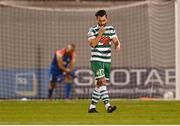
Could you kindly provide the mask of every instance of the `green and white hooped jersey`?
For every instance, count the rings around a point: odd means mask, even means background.
[[[101,38],[101,39],[96,47],[94,48],[91,47],[91,59],[89,60],[94,61],[109,62],[111,62],[111,47],[112,39],[113,37],[117,37],[115,30],[113,26],[105,26],[105,30],[106,29]],[[96,38],[98,36],[99,30],[100,27],[97,25],[95,26],[90,28],[88,34],[88,40],[90,40]]]

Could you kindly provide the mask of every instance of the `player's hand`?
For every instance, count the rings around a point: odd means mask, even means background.
[[[66,75],[65,80],[66,83],[72,83],[73,81],[72,77],[70,75]]]
[[[99,30],[99,34],[103,34],[105,31],[106,30],[104,26],[101,26]]]
[[[66,68],[65,73],[68,74],[71,72],[69,68]]]
[[[118,44],[115,48],[116,51],[120,51],[120,44]]]

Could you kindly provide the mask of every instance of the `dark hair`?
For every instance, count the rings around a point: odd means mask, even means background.
[[[106,11],[104,10],[100,10],[96,12],[95,16],[98,17],[98,16],[103,17],[104,15],[107,16]]]

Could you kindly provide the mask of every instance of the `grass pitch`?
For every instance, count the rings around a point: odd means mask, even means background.
[[[39,100],[31,101],[5,101],[1,100],[0,103],[0,124],[70,124],[68,125],[75,124],[94,124],[92,125],[99,124],[105,125],[122,124],[146,124],[144,125],[153,124],[180,124],[180,101],[152,101],[130,100],[125,100],[111,101],[111,104],[115,105],[119,108],[113,113],[107,113],[102,102],[98,103],[97,109],[100,113],[86,113],[89,106],[90,100],[78,100],[66,101],[62,100],[48,101],[37,101]]]

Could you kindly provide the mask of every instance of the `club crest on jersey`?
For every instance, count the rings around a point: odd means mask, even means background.
[[[100,40],[100,43],[104,44],[102,45],[104,46],[111,45],[109,44],[110,40],[110,37],[108,36],[102,36]]]

